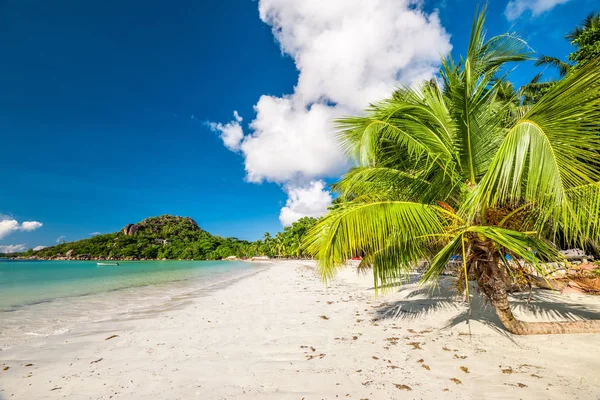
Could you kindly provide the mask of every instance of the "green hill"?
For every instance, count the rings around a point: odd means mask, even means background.
[[[37,251],[30,250],[17,256],[45,259],[113,259],[117,260],[156,259],[219,259],[238,254],[250,243],[233,238],[225,238],[213,235],[201,229],[195,221],[188,217],[182,217],[167,215],[148,218],[136,224],[128,224],[120,232],[98,235],[90,238],[68,243],[64,243]]]
[[[266,232],[262,239],[251,242],[240,240],[236,238],[226,238],[215,236],[200,228],[192,218],[167,215],[161,216],[148,218],[136,224],[128,224],[118,232],[99,235],[86,239],[45,248],[38,251],[30,250],[20,253],[0,254],[0,257],[44,259],[69,259],[80,260],[103,259],[126,260],[161,259],[179,259],[208,260],[221,259],[231,256],[244,257],[261,256],[295,258],[307,257],[304,241],[306,234],[317,221],[314,217],[303,217],[274,236]]]

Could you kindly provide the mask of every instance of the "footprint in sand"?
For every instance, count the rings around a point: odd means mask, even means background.
[[[422,347],[420,346],[420,342],[410,342],[408,343],[407,344],[407,345],[412,346],[414,350],[422,350]]]
[[[416,362],[422,365],[421,366],[421,367],[429,371],[430,369],[430,367],[426,364],[424,364],[424,359],[420,359]]]

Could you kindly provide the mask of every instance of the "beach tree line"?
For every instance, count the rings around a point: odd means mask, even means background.
[[[272,258],[306,258],[308,255],[305,243],[305,238],[308,232],[317,222],[317,218],[307,217],[303,217],[290,226],[284,227],[284,230],[279,232],[274,236],[269,233],[265,233],[262,239],[250,243],[242,248],[241,256],[249,257],[256,255],[261,255],[268,256]]]
[[[200,228],[192,218],[164,215],[148,218],[136,224],[129,224],[119,232],[96,235],[90,238],[72,242],[65,242],[37,251],[31,249],[22,253],[5,254],[4,257],[33,257],[45,259],[59,258],[90,259],[130,259],[134,260],[151,259],[218,260],[233,256],[240,258],[248,258],[256,256],[263,256],[289,258],[299,258],[306,257],[304,238],[308,230],[316,223],[317,219],[305,217],[273,236],[266,232],[262,239],[255,241],[248,241],[230,237],[215,236]]]

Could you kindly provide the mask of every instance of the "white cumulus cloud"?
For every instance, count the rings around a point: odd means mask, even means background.
[[[40,222],[34,221],[26,221],[21,224],[13,218],[7,217],[0,217],[0,235],[0,240],[14,232],[21,231],[32,231],[39,228],[44,225]]]
[[[570,0],[510,0],[505,10],[505,15],[508,20],[512,21],[518,18],[527,11],[531,12],[532,18],[550,10],[558,5],[567,3]]]
[[[6,253],[4,254],[10,253],[21,252],[26,250],[26,245],[24,244],[19,244],[15,245],[0,245],[0,253]]]
[[[4,220],[0,220],[0,239],[1,239],[7,236],[13,232],[18,231],[20,226],[18,222],[16,220],[12,219],[2,219]]]
[[[254,107],[257,117],[249,124],[250,132],[244,136],[239,116],[227,124],[210,123],[212,129],[220,132],[226,148],[241,152],[244,157],[248,182],[270,181],[282,184],[287,193],[298,195],[291,205],[307,203],[300,199],[315,182],[321,178],[339,175],[347,166],[335,137],[334,118],[359,113],[372,102],[389,95],[399,85],[433,77],[438,68],[441,54],[448,53],[451,49],[449,38],[436,13],[427,14],[420,8],[421,0],[259,0],[259,14],[262,21],[270,25],[283,53],[292,57],[299,72],[297,83],[292,93],[281,96],[262,95]],[[289,221],[288,215],[301,215],[288,205],[285,210],[285,221]]]
[[[49,247],[47,246],[39,245],[41,246],[37,246],[33,248],[33,251],[39,251],[43,249]]]
[[[21,225],[21,230],[26,231],[32,231],[37,229],[43,226],[43,224],[39,222],[35,221],[24,221]]]
[[[292,97],[280,98],[269,96],[262,96],[255,108],[257,112],[256,118],[251,124],[254,133],[246,137],[241,147],[244,154],[248,181],[258,183],[264,180],[280,183],[299,180],[307,180],[339,173],[345,165],[344,158],[333,135],[333,119],[337,116],[341,116],[340,107],[333,107],[318,103],[307,106],[295,104]]]
[[[286,188],[288,199],[285,206],[281,210],[279,219],[283,226],[288,226],[299,219],[306,216],[318,218],[327,212],[327,207],[331,205],[332,201],[332,196],[325,188],[325,183],[320,180],[311,182],[307,185],[302,187],[290,187]]]

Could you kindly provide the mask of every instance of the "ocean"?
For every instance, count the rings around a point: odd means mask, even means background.
[[[176,307],[191,296],[198,296],[261,270],[261,267],[246,262],[220,261],[120,261],[118,266],[98,266],[96,261],[40,261],[0,259],[0,349],[29,341],[36,337],[65,333],[77,325],[130,317],[136,313],[152,312]]]

